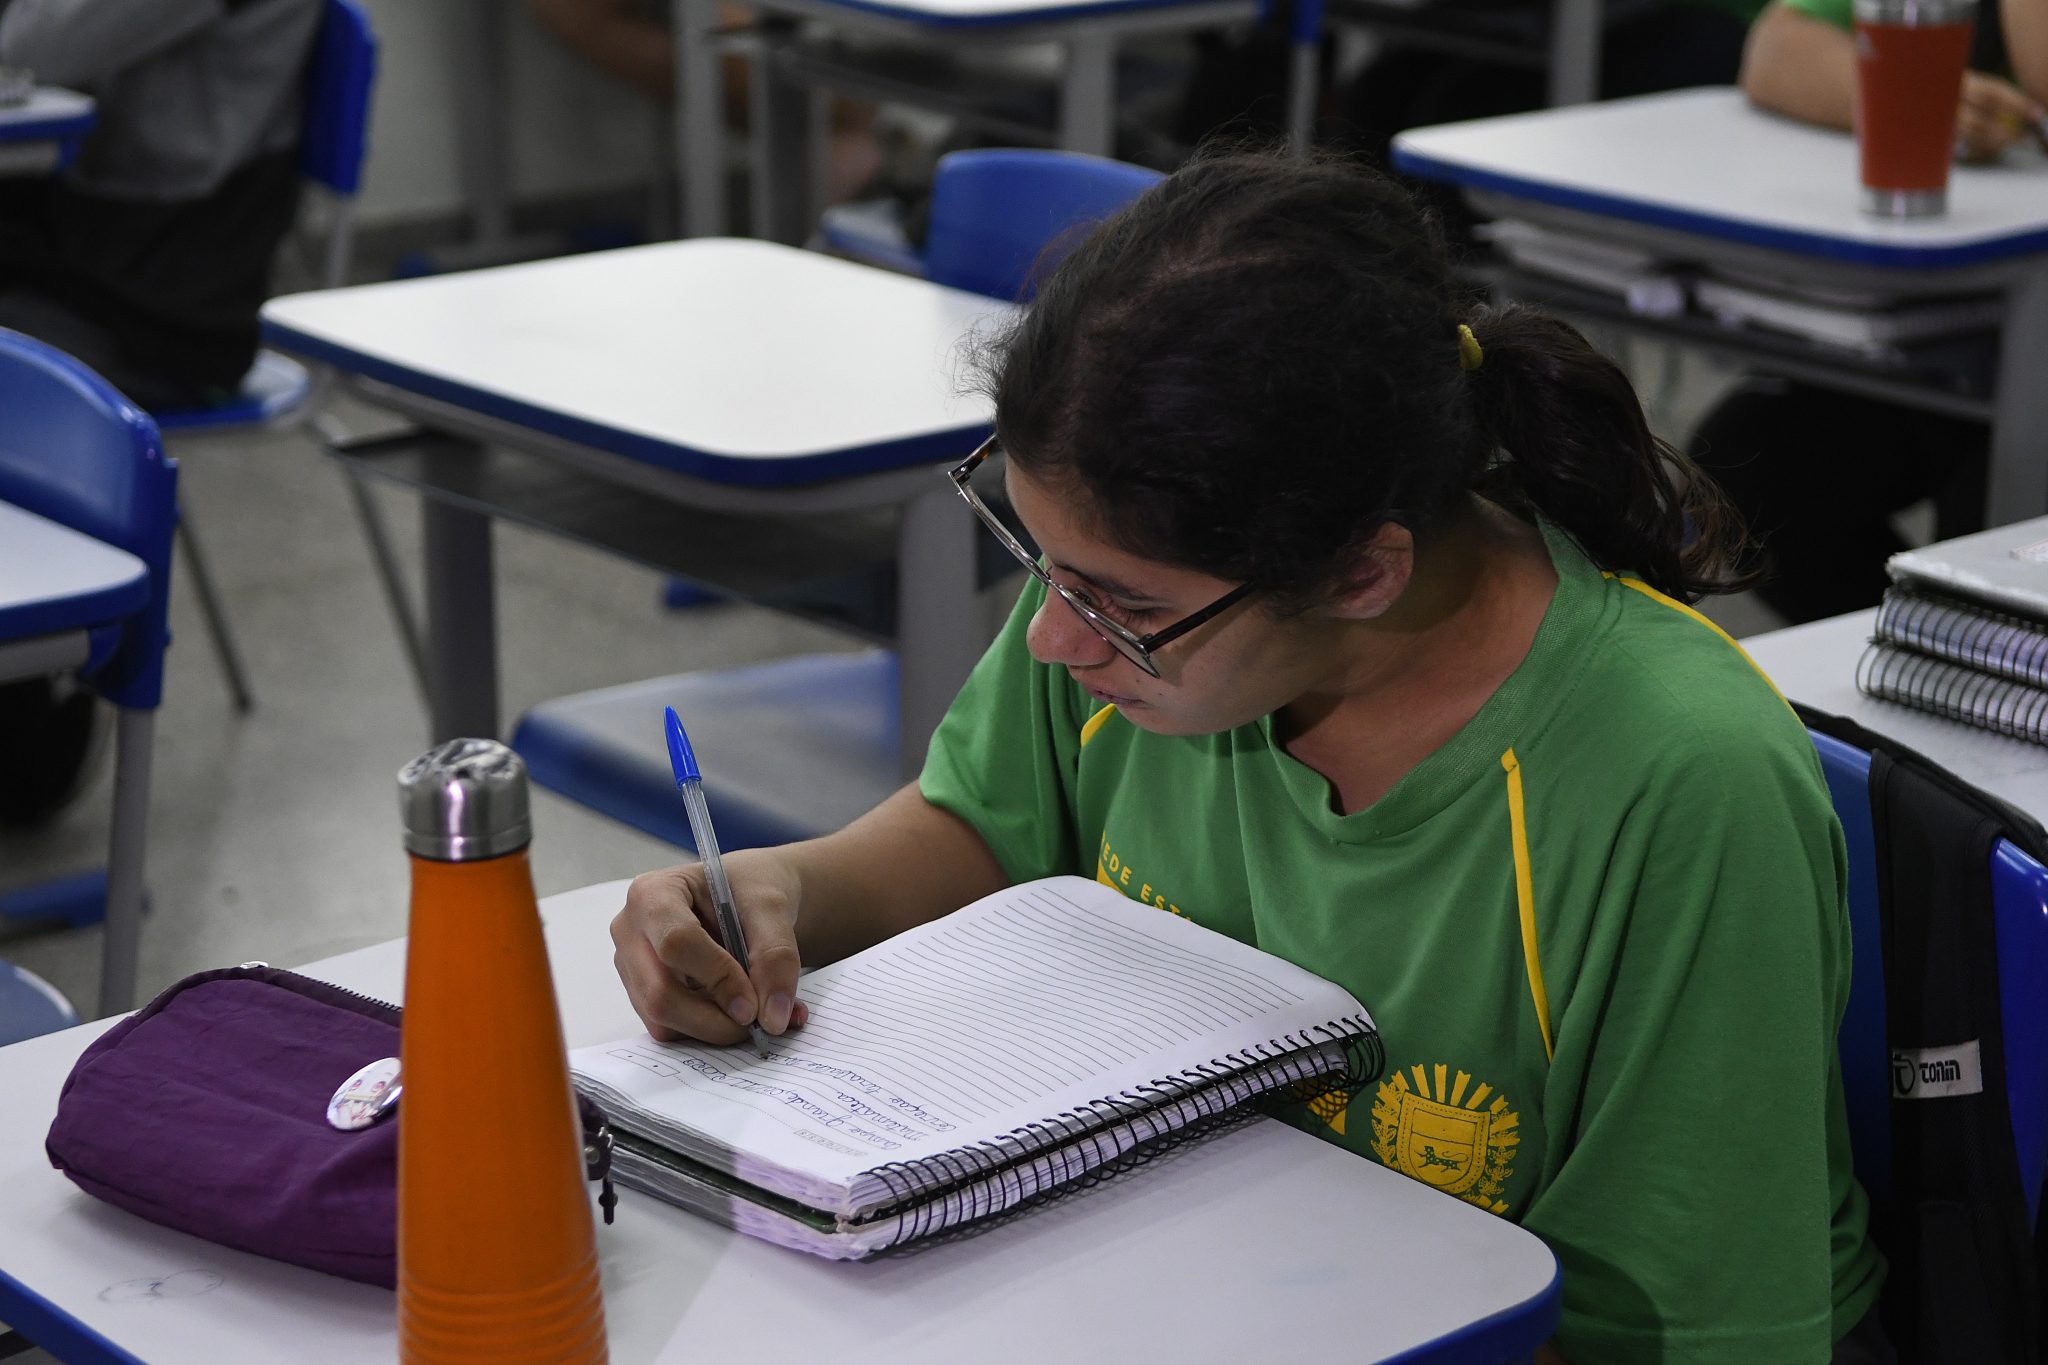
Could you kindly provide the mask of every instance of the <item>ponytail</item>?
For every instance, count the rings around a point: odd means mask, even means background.
[[[1478,485],[1480,494],[1523,513],[1538,512],[1570,533],[1595,562],[1609,569],[1633,570],[1657,590],[1688,604],[1707,595],[1741,590],[1756,580],[1740,518],[1712,480],[1683,454],[1651,433],[1635,391],[1621,369],[1560,317],[1511,304],[1478,312],[1468,323],[1484,361],[1465,375],[1478,410],[1479,427],[1498,452]]]

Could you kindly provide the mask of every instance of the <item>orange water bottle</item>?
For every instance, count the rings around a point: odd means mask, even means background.
[[[607,1359],[593,1224],[583,1178],[581,1135],[527,855],[531,835],[525,764],[504,745],[484,740],[454,740],[423,755],[400,772],[399,785],[412,885],[401,1054],[403,1089],[399,1142],[398,1311],[400,1358],[409,1365],[572,1365]]]

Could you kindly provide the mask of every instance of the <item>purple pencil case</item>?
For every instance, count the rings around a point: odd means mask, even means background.
[[[287,970],[250,965],[199,973],[176,983],[86,1048],[68,1077],[45,1146],[52,1164],[86,1192],[146,1219],[242,1250],[385,1287],[396,1283],[397,1113],[352,1132],[330,1126],[326,1110],[338,1087],[368,1063],[400,1055],[400,1009]],[[609,1135],[594,1127],[595,1109],[583,1102],[592,1178],[608,1176]]]

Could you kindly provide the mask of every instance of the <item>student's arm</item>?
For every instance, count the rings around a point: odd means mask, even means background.
[[[2019,88],[2034,101],[2048,105],[2048,0],[2001,0],[2001,19],[2009,63]]]
[[[1812,124],[1846,130],[1852,127],[1856,85],[1856,61],[1851,33],[1774,2],[1754,22],[1747,37],[1739,80],[1744,93],[1755,106]]]
[[[1847,130],[1853,127],[1857,79],[1855,50],[1851,31],[1809,16],[1777,0],[1751,25],[1739,80],[1746,97],[1760,108],[1820,126]],[[1966,72],[1958,109],[1957,135],[1966,159],[1989,159],[2030,135],[2028,129],[2044,112],[2041,101],[2002,77],[1974,71]],[[2019,11],[2023,33],[2016,40],[2008,20],[2008,42],[2022,85],[2039,92],[2048,70],[2048,0],[2002,0],[2005,16]],[[2031,67],[2022,67],[2018,58],[2023,44],[2034,61]]]
[[[664,103],[674,97],[675,70],[672,37],[665,26],[645,14],[633,0],[530,0],[530,7],[537,20],[565,46],[594,65]]]
[[[220,20],[226,12],[223,0],[11,0],[0,13],[0,63],[32,69],[40,83],[88,89]]]
[[[638,877],[612,927],[616,965],[642,1023],[656,1039],[690,1036],[721,1044],[744,1038],[744,1024],[757,1018],[774,1034],[806,1017],[795,1001],[799,962],[813,966],[836,960],[999,890],[1008,882],[985,842],[965,820],[933,806],[911,784],[842,831],[803,843],[730,853],[725,862],[748,940],[751,980],[718,943],[701,865],[692,863]]]

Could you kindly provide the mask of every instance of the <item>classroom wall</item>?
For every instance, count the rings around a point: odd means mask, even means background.
[[[509,148],[511,192],[515,201],[608,190],[646,182],[655,166],[657,128],[663,115],[650,101],[594,72],[558,48],[534,23],[523,0],[365,0],[380,42],[380,67],[374,102],[371,151],[357,213],[365,225],[382,225],[457,211],[465,204],[457,135],[457,88],[480,60],[472,15],[484,5],[497,5],[505,28],[509,99],[498,128]]]

